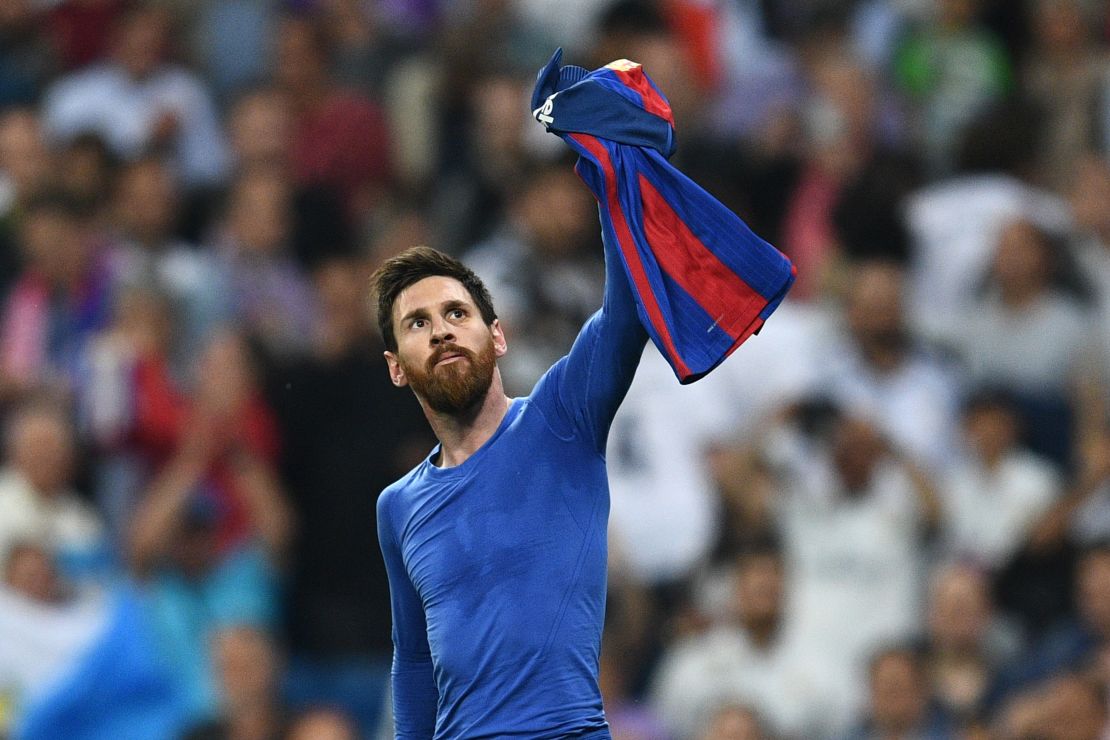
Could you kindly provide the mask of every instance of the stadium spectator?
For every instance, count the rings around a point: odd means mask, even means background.
[[[10,549],[22,543],[34,543],[44,548],[70,582],[86,585],[105,581],[107,574],[108,541],[100,516],[96,510],[77,495],[73,488],[76,459],[75,429],[69,417],[54,403],[47,401],[29,401],[9,416],[6,431],[6,463],[0,478],[0,509],[5,513],[0,519],[0,563],[5,562]]]
[[[850,740],[877,740],[881,738],[920,738],[924,740],[941,740],[951,737],[953,732],[947,717],[935,707],[932,701],[929,683],[921,656],[911,648],[897,647],[880,650],[870,661],[870,698],[868,711],[860,726],[846,737]]]
[[[209,354],[209,380],[194,416],[183,430],[179,447],[154,480],[135,514],[128,551],[131,568],[146,589],[163,650],[176,667],[187,694],[191,715],[197,722],[215,718],[218,707],[218,692],[211,657],[196,646],[207,644],[220,627],[244,625],[271,628],[277,624],[279,568],[286,553],[291,531],[291,516],[273,471],[257,451],[236,438],[228,413],[242,404],[242,379],[220,378],[213,363],[230,363],[236,359],[227,338]],[[238,541],[221,541],[222,522],[228,519],[229,500],[215,492],[210,477],[214,465],[235,485],[245,531]]]
[[[988,271],[1004,227],[1016,220],[1028,221],[1050,233],[1066,233],[1071,223],[1066,201],[1031,183],[1031,153],[1037,150],[1038,118],[1025,104],[1013,103],[996,107],[978,118],[961,138],[958,172],[948,178],[926,183],[908,196],[905,205],[914,259],[909,273],[908,314],[911,325],[929,341],[943,341],[973,309],[982,291],[982,277]]]
[[[1015,697],[1002,713],[997,723],[998,734],[1004,737],[1027,738],[1044,738],[1048,740],[1101,740],[1109,730],[1105,700],[1105,691],[1102,685],[1080,675],[1073,674],[1055,679],[1043,685]]]
[[[953,342],[961,354],[972,382],[980,385],[991,384],[1014,393],[1030,448],[1062,466],[1071,465],[1072,445],[1078,423],[1085,417],[1079,413],[1087,362],[1091,362],[1090,317],[1084,306],[1059,285],[1062,277],[1061,256],[1049,236],[1029,221],[1015,221],[1003,230],[988,274],[986,290],[960,324],[952,327]]]
[[[76,137],[58,151],[56,156],[55,177],[57,188],[74,199],[91,212],[98,223],[108,217],[105,206],[110,202],[118,163],[105,141],[98,134],[88,133]]]
[[[934,473],[942,471],[951,462],[957,423],[958,376],[920,343],[908,322],[905,311],[905,272],[895,264],[884,261],[868,261],[855,266],[849,274],[849,288],[844,307],[845,332],[841,343],[825,349],[819,383],[829,397],[851,413],[871,419],[892,444]]]
[[[714,712],[709,719],[706,730],[699,736],[699,740],[767,740],[768,736],[764,730],[757,715],[749,709],[741,706],[730,705],[721,708]]]
[[[224,222],[211,247],[219,261],[219,271],[228,284],[233,319],[274,358],[285,358],[306,349],[316,318],[316,308],[310,285],[293,253],[293,186],[280,170],[270,167],[257,167],[242,172],[237,176],[228,196]]]
[[[116,294],[111,323],[90,340],[86,348],[84,367],[76,393],[83,433],[95,457],[92,473],[95,499],[105,517],[117,551],[123,550],[134,509],[151,475],[172,453],[178,431],[173,417],[179,412],[181,404],[177,390],[179,381],[171,363],[173,333],[169,302],[162,294],[139,287],[127,287]]]
[[[800,630],[811,646],[809,662],[827,682],[828,701],[843,715],[859,700],[867,658],[881,643],[912,638],[920,626],[925,558],[924,539],[938,523],[939,505],[930,479],[905,458],[899,458],[873,424],[855,417],[835,416],[822,421],[811,436],[798,429],[798,419],[779,428],[764,441],[765,451],[776,474],[785,557],[790,577],[790,604]]]
[[[66,393],[75,383],[85,344],[111,317],[111,276],[106,256],[90,232],[87,214],[72,198],[56,193],[46,193],[26,206],[19,231],[24,268],[8,294],[0,336],[0,395],[10,396],[40,385],[49,385]]]
[[[43,604],[56,604],[64,599],[64,588],[50,553],[40,545],[23,542],[19,542],[7,548],[4,564],[3,584],[7,589],[28,599]]]
[[[967,727],[988,714],[988,702],[993,699],[1000,670],[1009,665],[1021,647],[1018,633],[997,614],[992,603],[991,584],[982,572],[968,565],[954,564],[939,567],[932,572],[926,619],[926,669],[932,693],[940,709],[962,727]]]
[[[963,413],[964,453],[940,486],[942,507],[941,548],[946,558],[969,560],[995,572],[1029,542],[1035,526],[1062,494],[1062,482],[1059,474],[1048,461],[1020,447],[1021,423],[1015,401],[1005,393],[984,390],[974,394],[965,401]]]
[[[171,357],[177,376],[183,376],[189,359],[195,356],[218,326],[230,318],[232,300],[219,264],[211,255],[200,251],[179,236],[177,230],[180,219],[180,194],[171,169],[164,161],[154,157],[147,157],[125,165],[118,176],[113,203],[114,242],[111,257],[113,277],[117,293],[126,288],[140,286],[144,289],[162,294],[167,300],[175,323]]]
[[[47,92],[44,107],[44,119],[48,133],[56,141],[65,142],[90,131],[99,134],[121,158],[132,159],[154,150],[170,155],[179,176],[188,188],[213,184],[225,175],[228,163],[225,139],[211,97],[202,80],[185,68],[168,63],[164,57],[172,30],[168,12],[154,5],[140,5],[125,12],[115,26],[108,60],[58,79]]]
[[[1069,200],[1076,228],[1073,243],[1077,263],[1081,276],[1091,285],[1094,301],[1094,326],[1099,339],[1095,354],[1094,380],[1105,388],[1110,386],[1110,216],[1110,169],[1105,160],[1092,152],[1075,165]]]
[[[52,173],[53,158],[45,145],[37,112],[30,108],[10,108],[0,112],[0,294],[6,295],[19,272],[22,262],[19,245],[19,230],[26,206],[46,188]]]
[[[33,108],[6,108],[0,116],[0,212],[6,220],[13,212],[18,212],[47,186],[52,173],[52,158],[44,140],[39,116]]]
[[[1026,63],[1024,87],[1031,99],[1039,105],[1045,116],[1043,143],[1038,147],[1039,169],[1044,183],[1058,192],[1065,192],[1071,183],[1076,167],[1090,149],[1106,147],[1110,124],[1105,100],[1110,91],[1110,70],[1104,55],[1095,45],[1092,7],[1079,0],[1036,0],[1030,14],[1030,31],[1034,41],[1031,57]]]
[[[460,84],[466,84],[450,101],[453,115],[442,125],[437,143],[442,174],[437,180],[431,211],[437,232],[441,235],[444,247],[454,253],[460,253],[493,236],[498,225],[512,218],[509,203],[527,181],[531,159],[526,142],[531,119],[514,103],[527,94],[531,79],[513,71],[497,70]]]
[[[797,179],[786,202],[781,240],[782,248],[799,267],[797,292],[792,288],[793,298],[805,301],[820,300],[828,293],[840,266],[842,252],[834,219],[835,208],[849,185],[875,161],[882,159],[892,142],[885,140],[876,83],[870,72],[836,45],[816,52],[819,56],[809,71],[812,94],[801,113],[804,133],[804,152]]]
[[[284,740],[358,740],[359,736],[351,719],[342,713],[332,709],[314,709],[302,713],[291,721],[289,728],[284,736]]]
[[[815,737],[835,722],[835,707],[829,706],[830,693],[818,661],[814,660],[808,637],[797,630],[798,622],[786,592],[783,558],[776,545],[768,542],[750,548],[737,558],[730,618],[707,632],[673,645],[663,659],[656,676],[652,701],[675,738],[695,738],[705,718],[719,705],[736,702],[752,707],[776,734],[788,737]]]
[[[333,189],[343,200],[351,216],[358,220],[368,217],[378,205],[391,181],[392,173],[389,131],[386,119],[378,105],[359,93],[338,87],[330,75],[330,44],[320,24],[310,16],[288,16],[279,23],[276,32],[275,83],[287,94],[293,116],[293,135],[290,151],[294,177],[299,185],[323,185]]]
[[[213,634],[207,644],[212,653],[219,687],[219,715],[217,719],[204,723],[185,732],[181,740],[240,740],[277,738],[283,736],[288,720],[279,698],[280,657],[272,640],[264,631],[252,626],[235,625],[221,628]]]
[[[1009,692],[1032,685],[1068,671],[1100,670],[1099,662],[1110,643],[1110,546],[1105,543],[1089,546],[1078,559],[1073,584],[1076,616],[1066,620],[1051,631],[1004,675],[1003,690]]]
[[[15,105],[29,105],[34,103],[44,82],[56,68],[57,56],[50,40],[39,33],[39,25],[43,20],[43,10],[30,0],[12,0],[0,8],[0,108]]]
[[[366,731],[376,726],[384,700],[391,655],[388,580],[373,536],[368,541],[365,524],[376,520],[375,498],[366,492],[382,489],[423,457],[432,444],[417,403],[395,392],[381,363],[382,345],[372,325],[364,298],[366,267],[350,258],[328,261],[315,273],[314,284],[321,312],[312,336],[312,353],[279,371],[274,396],[283,438],[282,474],[298,524],[298,534],[290,543],[288,580],[284,602],[286,646],[289,657],[285,692],[293,709],[324,705],[341,708]]]
[[[647,585],[677,584],[689,577],[706,558],[719,532],[719,506],[715,482],[706,461],[714,444],[729,438],[740,422],[732,408],[741,405],[723,393],[732,389],[718,382],[680,386],[673,383],[673,371],[657,349],[646,348],[637,375],[614,420],[607,448],[611,503],[610,532],[611,546],[618,550],[630,576]]]
[[[918,106],[922,137],[933,172],[949,172],[953,162],[954,144],[962,128],[989,103],[1004,96],[1013,85],[1013,70],[1005,49],[993,33],[977,22],[983,3],[979,0],[938,0],[935,19],[907,36],[896,56],[894,72],[900,86]]]
[[[286,95],[274,87],[260,87],[250,90],[239,97],[231,107],[228,125],[230,142],[237,169],[241,171],[259,167],[288,167],[292,128],[291,113]]]

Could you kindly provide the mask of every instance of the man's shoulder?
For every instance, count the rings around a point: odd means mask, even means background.
[[[377,498],[377,509],[379,520],[385,515],[389,517],[389,512],[406,503],[411,497],[411,491],[417,486],[420,473],[427,463],[428,458],[425,459],[403,476],[383,489]]]

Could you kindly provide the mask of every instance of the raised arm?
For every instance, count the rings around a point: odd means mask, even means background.
[[[556,432],[562,434],[585,433],[599,454],[604,451],[609,428],[616,412],[631,383],[648,336],[637,315],[637,307],[615,245],[612,241],[604,223],[602,233],[605,246],[606,278],[604,301],[601,309],[587,320],[567,356],[558,361],[541,379],[531,397],[544,410]]]
[[[392,685],[395,737],[400,739],[427,740],[434,735],[438,701],[438,693],[434,682],[433,665],[427,638],[427,627],[422,602],[407,573],[389,514],[388,494],[383,494],[378,503],[378,536],[389,580],[393,628],[394,655],[392,669]]]

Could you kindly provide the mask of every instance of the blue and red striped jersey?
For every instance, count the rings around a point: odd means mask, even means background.
[[[598,200],[604,235],[618,245],[622,263],[635,295],[641,322],[682,383],[690,383],[707,374],[761,327],[792,286],[796,272],[788,258],[756,234],[736,215],[667,161],[675,148],[674,120],[669,103],[639,65],[623,59],[591,72],[579,67],[561,65],[561,48],[539,74],[532,100],[533,116],[580,154],[576,170]]]

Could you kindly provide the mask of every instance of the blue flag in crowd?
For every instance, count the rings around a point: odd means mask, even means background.
[[[795,268],[783,254],[758,236],[736,215],[666,161],[675,149],[674,122],[669,104],[638,64],[621,59],[591,73],[581,67],[559,66],[563,52],[560,48],[540,73],[532,98],[533,116],[562,138],[580,155],[576,170],[599,201],[604,238],[617,244],[637,301],[641,322],[682,383],[693,382],[713,369],[764,324],[794,282]]]
[[[12,740],[145,740],[178,736],[185,718],[180,693],[161,660],[137,593],[125,587],[109,597],[75,599],[63,605],[42,604],[0,589],[0,706],[10,723]]]

